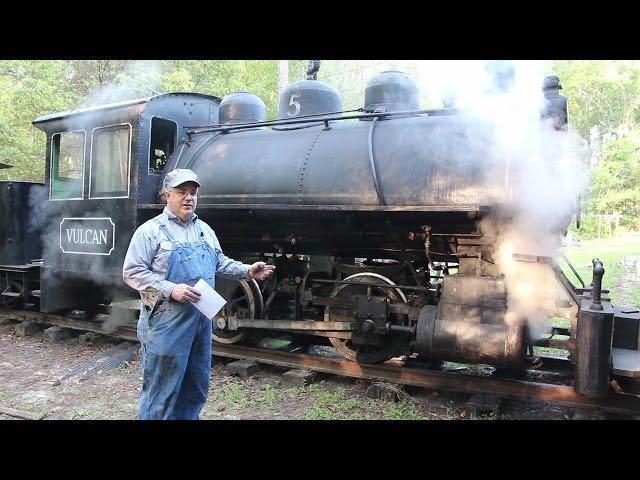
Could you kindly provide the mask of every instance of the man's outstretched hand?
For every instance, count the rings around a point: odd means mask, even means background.
[[[273,265],[266,264],[265,262],[259,261],[251,265],[249,272],[250,277],[254,279],[262,281],[270,277],[273,273],[276,267]]]

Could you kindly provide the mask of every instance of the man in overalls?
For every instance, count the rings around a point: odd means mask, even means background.
[[[212,320],[205,317],[191,304],[199,301],[200,293],[192,287],[202,278],[215,288],[215,274],[230,278],[263,280],[271,276],[275,267],[259,262],[249,265],[230,259],[223,254],[218,240],[212,229],[195,214],[199,183],[197,175],[189,169],[176,169],[167,174],[163,182],[162,193],[167,203],[162,213],[140,226],[133,235],[123,266],[123,280],[141,293],[142,305],[137,331],[142,353],[143,384],[139,405],[139,419],[197,419],[208,395],[211,363]]]

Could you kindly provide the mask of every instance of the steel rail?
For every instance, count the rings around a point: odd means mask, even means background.
[[[612,412],[635,415],[640,415],[640,396],[628,394],[620,394],[612,393],[604,399],[593,398],[577,394],[573,387],[517,380],[498,379],[449,373],[433,370],[410,368],[402,365],[401,361],[390,361],[384,364],[360,364],[344,359],[320,357],[312,355],[271,350],[267,351],[246,346],[214,344],[213,355],[242,359],[250,359],[258,362],[287,367],[309,369],[315,371],[356,378],[373,379],[432,389],[437,389],[468,393],[485,393],[499,396],[525,399],[571,406],[600,408]]]
[[[379,380],[437,390],[444,390],[474,394],[483,393],[504,397],[518,398],[577,407],[590,407],[612,412],[635,416],[640,415],[640,396],[636,395],[612,392],[605,398],[594,398],[577,394],[572,386],[558,385],[511,379],[500,379],[442,372],[440,371],[407,367],[401,360],[394,359],[382,364],[359,364],[346,359],[325,357],[305,354],[263,349],[238,345],[227,345],[214,343],[212,349],[213,356],[241,359],[249,359],[261,363],[294,368],[305,369],[348,377]],[[12,318],[62,326],[75,329],[91,331],[128,340],[137,341],[135,329],[127,326],[121,326],[111,333],[106,333],[99,323],[37,312],[14,310],[0,307],[0,314]]]
[[[15,319],[20,319],[41,324],[47,324],[60,326],[77,330],[88,331],[133,341],[137,341],[137,334],[135,328],[126,326],[119,326],[114,330],[107,331],[103,329],[101,323],[93,321],[77,319],[69,317],[38,312],[19,310],[14,310],[0,307],[0,315]]]

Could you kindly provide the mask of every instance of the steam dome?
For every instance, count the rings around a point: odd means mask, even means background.
[[[219,123],[224,124],[233,124],[240,123],[261,122],[266,121],[266,104],[257,96],[249,92],[235,92],[224,97],[220,104],[219,111]]]
[[[419,109],[419,91],[415,83],[409,76],[402,72],[398,71],[385,71],[371,79],[367,85],[365,91],[365,110],[369,112],[380,111],[386,112],[391,111],[402,111]]]

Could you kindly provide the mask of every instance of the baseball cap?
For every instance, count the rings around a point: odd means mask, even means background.
[[[552,76],[546,76],[543,81],[543,85],[542,89],[545,90],[543,89],[553,88],[562,89],[562,87],[560,83],[559,77],[554,75],[550,75]]]
[[[196,183],[200,187],[198,176],[190,169],[176,169],[169,172],[165,177],[163,181],[163,186],[162,191],[165,192],[169,189],[190,181]]]

